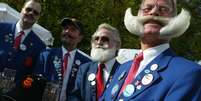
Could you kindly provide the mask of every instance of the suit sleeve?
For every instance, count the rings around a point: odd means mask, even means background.
[[[165,97],[164,101],[201,101],[201,72],[200,67],[198,67],[199,69],[194,70],[184,74],[184,75],[179,78],[178,79],[174,84],[169,91],[167,96]],[[181,71],[182,73],[182,70]]]

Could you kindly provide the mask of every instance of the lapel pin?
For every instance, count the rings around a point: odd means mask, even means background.
[[[158,67],[158,65],[157,64],[153,64],[150,68],[150,70],[155,71]]]
[[[80,60],[76,60],[75,63],[79,66],[81,64]]]
[[[144,72],[147,74],[150,73],[150,70],[146,69]]]
[[[95,75],[96,74],[93,73],[89,74],[88,79],[88,81],[94,81],[95,79]]]
[[[135,87],[136,86],[141,84],[141,82],[137,80],[135,83]]]
[[[27,48],[25,44],[20,44],[20,49],[23,51],[25,51]]]
[[[153,75],[151,74],[146,74],[142,79],[142,83],[143,85],[147,85],[150,84],[153,80]]]
[[[30,43],[30,46],[33,46],[33,43]]]
[[[138,85],[137,87],[136,85],[136,89],[140,90],[142,87],[142,85]]]
[[[13,42],[12,40],[8,42],[10,42],[11,45]]]
[[[111,93],[111,95],[114,95],[119,89],[119,85],[118,84],[114,84],[116,85],[112,88]]]
[[[125,97],[129,97],[130,96],[134,93],[135,89],[134,85],[130,84],[128,84],[123,92],[123,94]]]
[[[96,85],[96,83],[97,82],[93,81],[91,83],[92,86]]]
[[[59,77],[63,75],[61,74],[60,72],[58,75]]]
[[[120,80],[124,77],[125,73],[125,71],[123,71],[118,78],[118,80]]]

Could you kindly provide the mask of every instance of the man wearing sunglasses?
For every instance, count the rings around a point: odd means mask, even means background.
[[[32,27],[39,18],[40,17],[41,9],[41,5],[39,1],[37,0],[30,0],[26,1],[21,11],[21,17],[18,22],[12,23],[0,23],[0,70],[1,72],[7,68],[14,70],[16,70],[16,74],[15,79],[16,83],[19,84],[19,82],[24,76],[32,73],[34,65],[36,61],[37,57],[42,49],[45,49],[45,45],[39,37],[32,31]]]
[[[100,24],[96,32],[92,35],[91,44],[92,47],[91,52],[91,56],[94,61],[95,62],[90,62],[83,65],[82,65],[78,71],[75,83],[75,88],[68,98],[67,101],[94,101],[98,100],[98,98],[102,96],[103,91],[107,88],[110,82],[113,77],[113,75],[118,68],[120,64],[115,57],[117,56],[118,49],[120,48],[121,44],[121,42],[118,30],[108,24]]]
[[[115,73],[114,78],[111,82],[109,87],[105,91],[102,97],[99,101],[201,101],[201,70],[200,66],[193,62],[175,54],[173,50],[170,45],[171,39],[178,37],[183,34],[189,26],[190,22],[190,15],[188,11],[184,9],[177,16],[177,5],[176,0],[141,0],[141,4],[137,16],[133,16],[130,9],[127,10],[125,14],[124,23],[126,27],[129,32],[138,36],[140,40],[141,49],[134,59],[123,64],[119,67],[120,69]]]

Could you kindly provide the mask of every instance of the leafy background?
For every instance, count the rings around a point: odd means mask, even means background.
[[[60,46],[60,40],[59,36],[61,31],[60,20],[64,17],[74,17],[78,19],[83,23],[85,30],[85,37],[81,43],[79,44],[79,48],[87,53],[91,52],[90,51],[90,42],[91,36],[95,31],[98,25],[104,22],[108,23],[117,28],[118,28],[121,34],[122,44],[122,48],[140,48],[139,43],[138,37],[131,34],[126,30],[123,21],[125,11],[128,7],[132,7],[133,14],[136,14],[138,9],[140,0],[42,0],[42,8],[43,10],[42,15],[38,23],[50,31],[51,31],[55,39],[53,48]],[[184,35],[178,38],[173,39],[170,44],[177,54],[185,57],[192,60],[201,60],[201,0],[178,0],[178,6],[179,10],[182,7],[186,8],[190,11],[192,16],[190,28],[186,31]],[[18,11],[20,11],[22,7],[25,0],[0,0],[0,2],[5,2]]]

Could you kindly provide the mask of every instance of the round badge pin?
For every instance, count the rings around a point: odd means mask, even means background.
[[[95,79],[95,75],[96,74],[93,73],[89,74],[88,79],[88,81],[94,81]]]
[[[92,86],[96,85],[96,83],[97,82],[93,81],[91,83]]]
[[[138,85],[137,87],[136,85],[136,89],[140,90],[142,87],[142,85]]]
[[[150,73],[150,70],[146,69],[144,72],[147,74]]]
[[[113,87],[111,91],[111,95],[113,95],[118,91],[119,87],[118,83],[117,85],[116,83],[114,87]]]
[[[26,45],[22,44],[20,44],[20,48],[23,52],[24,51],[27,49]]]
[[[62,76],[61,72],[60,74],[59,72],[58,76]]]
[[[123,99],[119,99],[119,101],[125,101]]]
[[[30,46],[33,46],[33,43],[30,43]]]
[[[123,94],[125,97],[129,97],[130,96],[134,93],[135,89],[134,85],[130,84],[128,84],[123,92]]]
[[[153,80],[153,74],[146,74],[142,79],[142,81],[141,81],[143,85],[147,85],[151,83]]]
[[[75,62],[78,66],[79,65],[81,64],[80,60],[76,60]]]
[[[157,64],[153,64],[150,68],[150,70],[155,71],[158,67],[158,65]]]

